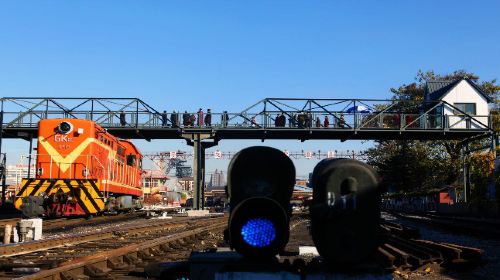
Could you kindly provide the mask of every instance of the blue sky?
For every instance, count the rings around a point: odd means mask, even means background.
[[[475,72],[485,79],[500,78],[500,37],[500,1],[218,1],[0,1],[0,96],[32,96],[139,97],[159,110],[194,110],[201,107],[219,111],[238,111],[266,97],[349,98],[390,98],[389,88],[411,81],[419,69],[444,73],[459,69]],[[290,150],[363,149],[371,144],[358,142],[316,141],[301,143],[297,141],[267,141],[263,144]],[[182,141],[153,141],[152,144],[137,143],[145,151],[188,149]],[[27,151],[27,142],[7,140],[2,148],[9,153],[9,162],[15,162],[19,152]],[[220,150],[234,150],[261,142],[247,141],[221,141]],[[314,162],[297,162],[298,174],[305,174],[311,170]],[[225,168],[227,162],[210,163],[207,169]]]

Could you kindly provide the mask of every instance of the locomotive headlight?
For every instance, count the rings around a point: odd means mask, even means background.
[[[59,133],[66,134],[70,133],[73,129],[73,125],[71,123],[64,121],[59,124],[57,129]]]

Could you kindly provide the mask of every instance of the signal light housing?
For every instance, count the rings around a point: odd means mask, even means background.
[[[291,160],[279,150],[269,147],[257,146],[244,149],[237,153],[230,163],[228,171],[228,195],[231,207],[228,225],[228,240],[231,247],[244,256],[254,258],[269,258],[274,256],[284,249],[289,239],[290,200],[295,182],[295,169]]]
[[[351,265],[359,262],[373,254],[379,245],[377,240],[380,218],[380,193],[378,187],[378,177],[375,171],[365,163],[350,159],[326,159],[317,164],[312,174],[313,200],[310,207],[311,223],[311,231],[314,242],[319,253],[327,262],[343,265]]]

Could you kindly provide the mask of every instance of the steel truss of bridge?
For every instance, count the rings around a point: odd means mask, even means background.
[[[137,98],[16,98],[6,97],[1,99],[1,112],[0,117],[3,128],[1,138],[23,138],[36,137],[38,121],[49,118],[75,118],[93,120],[113,134],[119,137],[133,139],[192,139],[192,134],[204,134],[208,138],[218,141],[224,139],[295,139],[303,141],[317,139],[338,139],[342,140],[357,139],[416,139],[429,140],[464,139],[492,134],[490,116],[472,116],[444,101],[425,102],[365,99],[305,99],[267,98],[239,112],[224,112],[211,113],[211,123],[198,123],[198,112],[177,112],[178,122],[174,123],[173,112],[167,112],[166,120],[162,115],[164,110],[158,110]],[[183,117],[195,115],[194,124],[184,122]],[[120,112],[125,113],[126,123],[122,124],[120,120]],[[325,126],[325,116],[329,123]],[[441,112],[454,112],[449,114]]]
[[[491,128],[491,116],[473,116],[444,101],[431,101],[427,102],[365,99],[332,99],[266,98],[239,112],[211,112],[209,124],[204,117],[202,123],[196,112],[163,112],[136,98],[77,98],[5,97],[0,99],[0,155],[3,138],[15,138],[32,139],[38,136],[38,122],[43,119],[62,118],[86,119],[96,122],[117,137],[132,139],[185,139],[194,149],[193,157],[194,189],[193,208],[199,209],[204,207],[205,149],[216,145],[221,139],[290,139],[301,140],[326,139],[353,140],[357,139],[374,140],[404,139],[411,140],[462,140],[464,144],[471,140],[495,136],[494,132]],[[6,197],[3,191],[2,198]]]

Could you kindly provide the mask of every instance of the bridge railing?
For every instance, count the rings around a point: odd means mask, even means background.
[[[294,114],[297,112],[286,112],[289,114],[283,114],[285,120],[280,122],[277,118],[281,114],[265,112],[259,113],[250,113],[243,115],[239,113],[228,113],[226,119],[223,114],[216,113],[211,115],[212,122],[208,125],[204,120],[201,126],[205,128],[226,129],[352,129],[356,130],[361,129],[392,129],[396,130],[429,129],[441,130],[445,129],[488,129],[490,124],[490,116],[464,116],[429,114],[376,113],[355,113],[333,112],[327,113],[317,112],[298,114]],[[200,123],[196,113],[189,114],[195,116],[194,121],[188,124],[181,122],[177,126],[188,128],[200,128]],[[166,125],[170,127],[170,123]]]
[[[105,127],[117,127],[122,126],[120,120],[120,115],[121,111],[107,112],[109,111],[96,111],[92,112],[86,111],[74,111],[70,113],[59,111],[32,111],[30,112],[4,112],[4,127],[37,127],[39,121],[44,119],[65,118],[85,119],[92,120]],[[161,127],[162,125],[161,115],[157,113],[144,112],[124,111],[126,122],[123,126],[142,127]]]
[[[164,125],[161,114],[148,112],[122,111],[125,115],[125,123],[121,123],[119,112],[96,111],[92,112],[86,111],[74,111],[70,113],[59,111],[32,111],[27,113],[23,112],[4,112],[4,127],[37,128],[39,120],[57,118],[75,118],[92,120],[105,128],[124,127],[131,127],[143,129],[152,128],[188,128],[237,129],[348,129],[356,130],[371,129],[389,130],[394,129],[401,130],[422,129],[426,130],[467,129],[488,129],[491,123],[489,116],[450,115],[434,114],[408,114],[393,112],[373,113],[317,112],[311,112],[303,113],[291,111],[248,113],[212,113],[210,124],[205,123],[206,112],[201,123],[197,113],[177,113],[178,122],[174,125],[171,113],[167,113],[167,120]],[[184,121],[184,114],[188,117],[189,121]]]

